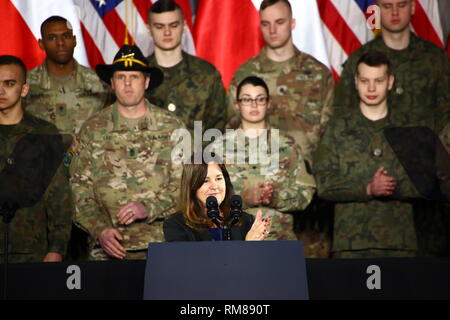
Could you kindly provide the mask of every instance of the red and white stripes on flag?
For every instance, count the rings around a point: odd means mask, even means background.
[[[69,20],[74,28],[74,33],[77,38],[77,45],[73,54],[80,64],[94,68],[98,63],[110,63],[120,47],[124,44],[125,36],[125,25],[127,25],[129,41],[133,39],[146,56],[153,52],[153,42],[147,28],[148,17],[147,13],[154,1],[148,0],[44,0],[40,1],[32,0],[0,0],[0,54],[10,54],[18,56],[23,59],[29,70],[42,63],[45,57],[45,52],[39,49],[37,41],[40,37],[40,25],[48,16],[59,15]],[[188,27],[183,37],[183,49],[195,55],[194,41],[191,34],[192,26],[192,14],[189,0],[175,0],[183,9]]]
[[[259,16],[258,11],[262,0],[220,0],[199,0],[194,31],[194,37],[198,56],[207,60],[215,65],[221,73],[225,86],[228,87],[234,73],[240,65],[258,53],[264,44],[260,29]],[[299,49],[312,55],[329,67],[328,57],[322,31],[322,27],[317,6],[316,0],[302,0],[300,1],[291,1],[293,13],[297,25],[293,33],[293,41]]]
[[[342,65],[353,51],[368,41],[374,36],[370,28],[374,26],[366,23],[368,19],[371,22],[375,22],[375,10],[372,11],[375,0],[317,0],[323,25],[324,34],[331,66],[335,78],[338,78],[342,70]],[[437,0],[416,0],[416,11],[411,20],[411,28],[417,35],[442,47],[444,42],[442,28],[440,20],[438,4]]]
[[[94,68],[97,64],[112,63],[114,56],[127,38],[130,44],[134,41],[146,57],[153,52],[154,48],[153,42],[147,27],[148,19],[148,11],[156,0],[151,1],[149,0],[73,0],[76,5],[80,8],[80,14],[81,26],[85,43],[90,66]],[[192,23],[191,19],[192,15],[189,0],[175,0],[182,7],[188,27],[183,36],[183,49],[195,55],[195,50],[191,33]]]
[[[290,0],[297,25],[293,33],[294,44],[301,50],[310,54],[326,65],[330,67],[337,80],[342,70],[342,65],[353,51],[374,37],[374,28],[376,24],[376,11],[374,7],[375,0]],[[213,63],[221,71],[225,85],[228,85],[236,69],[244,62],[258,53],[263,44],[260,33],[258,9],[263,0],[223,0],[219,2],[214,0],[199,0],[199,6],[194,31],[194,37],[198,55]],[[421,37],[442,47],[444,43],[437,0],[416,0],[416,12],[412,19],[411,28]]]
[[[125,40],[125,24],[127,27],[129,40],[133,39],[146,56],[153,51],[153,44],[146,25],[148,21],[147,13],[154,0],[0,0],[0,54],[12,54],[21,57],[30,69],[42,63],[46,53],[39,49],[37,41],[40,37],[40,24],[51,15],[60,15],[66,18],[72,23],[77,40],[74,56],[81,64],[93,67],[100,63],[111,63],[114,56]],[[337,79],[341,71],[341,66],[351,52],[373,38],[373,33],[367,26],[367,19],[371,20],[373,14],[369,11],[375,0],[291,0],[294,16],[298,24],[293,34],[294,44],[301,50],[311,54],[331,68]],[[227,86],[236,69],[244,62],[258,53],[264,44],[260,30],[258,9],[262,0],[200,0],[195,23],[195,41],[198,55],[213,63],[221,71],[224,82]],[[412,19],[411,28],[421,37],[444,47],[444,38],[439,15],[438,0],[416,0],[416,12]],[[188,26],[187,31],[183,37],[183,48],[192,54],[196,52],[191,34],[192,26],[192,14],[189,0],[175,0],[183,9]],[[450,45],[448,51],[450,57]]]
[[[0,0],[0,55],[9,54],[18,56],[24,61],[28,69],[31,69],[42,63],[45,58],[45,52],[40,49],[36,40],[41,38],[40,31],[40,26],[43,21],[50,16],[55,15],[59,15],[68,19],[71,23],[74,29],[74,33],[77,38],[77,46],[74,53],[77,60],[83,65],[87,65],[87,58],[78,18],[78,10],[74,5],[72,0],[47,0],[43,1],[29,0]]]

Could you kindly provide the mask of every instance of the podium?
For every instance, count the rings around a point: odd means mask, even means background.
[[[206,241],[204,242],[184,242],[150,243],[148,249],[148,256],[145,273],[144,300],[305,300],[309,299],[303,246],[301,241]]]

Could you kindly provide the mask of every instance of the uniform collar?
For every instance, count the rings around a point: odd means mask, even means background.
[[[45,61],[38,67],[38,71],[40,75],[39,81],[40,87],[44,88],[45,89],[51,89],[51,76],[48,70],[46,63],[46,61]],[[81,73],[80,71],[81,67],[78,62],[74,59],[74,63],[75,67],[71,74],[69,76],[73,78],[76,85],[77,84],[84,85],[84,81],[79,77],[81,77]]]
[[[381,45],[386,50],[396,52],[405,52],[411,50],[413,50],[417,48],[419,43],[419,38],[412,32],[410,32],[410,40],[408,45],[405,49],[401,50],[396,50],[392,49],[386,45],[383,38],[381,34],[374,39],[373,41]]]
[[[157,62],[155,53],[151,54],[147,59],[149,65],[158,67],[159,68],[163,71],[168,69],[177,68],[182,68],[188,65],[188,62],[189,54],[182,50],[182,58],[180,62],[175,65],[171,67],[164,67],[160,66]]]
[[[264,72],[268,72],[272,71],[276,69],[278,65],[282,64],[286,64],[286,66],[294,70],[298,70],[303,63],[303,62],[307,57],[307,55],[301,51],[294,45],[294,56],[289,59],[285,61],[281,62],[277,62],[272,60],[267,57],[267,46],[264,46],[259,55],[260,61],[260,70]]]
[[[155,108],[146,98],[145,101],[147,109],[145,113],[139,120],[138,124],[136,128],[137,131],[144,130],[157,130],[157,123],[155,117]],[[112,113],[113,131],[130,131],[126,123],[126,120],[120,114],[118,110],[117,102],[113,104]]]

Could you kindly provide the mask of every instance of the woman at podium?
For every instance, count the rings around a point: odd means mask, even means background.
[[[211,241],[234,240],[262,240],[269,234],[271,219],[263,219],[261,210],[257,213],[256,218],[249,214],[243,212],[236,223],[231,226],[230,205],[234,190],[229,175],[225,166],[213,161],[206,164],[203,160],[201,164],[192,163],[183,165],[183,169],[179,201],[179,211],[166,219],[163,225],[164,236],[166,241]],[[226,230],[229,230],[228,239]]]

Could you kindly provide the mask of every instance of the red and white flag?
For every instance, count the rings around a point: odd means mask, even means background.
[[[85,43],[90,66],[94,67],[98,64],[110,63],[119,49],[124,43],[126,37],[129,43],[134,42],[141,50],[146,57],[154,51],[153,41],[150,35],[147,27],[148,19],[148,11],[157,0],[113,0],[73,0],[75,4],[79,7],[81,26]],[[195,48],[191,32],[192,26],[192,15],[189,0],[174,0],[179,4],[183,11],[188,27],[183,35],[182,42],[183,49],[192,54],[195,54]]]
[[[329,67],[337,80],[342,70],[342,65],[353,51],[374,38],[374,32],[379,21],[374,0],[290,0],[297,25],[293,33],[294,44],[301,50],[312,55]],[[237,68],[244,62],[258,53],[264,43],[260,31],[258,9],[262,0],[199,0],[196,22],[194,28],[194,37],[197,51],[197,55],[211,62],[221,71],[225,85],[227,86]],[[443,36],[437,0],[416,0],[416,12],[411,21],[411,29],[421,37],[443,47]]]
[[[43,62],[46,53],[39,48],[37,41],[40,37],[40,25],[47,18],[53,15],[59,15],[69,20],[72,24],[77,41],[74,56],[80,64],[94,68],[98,63],[111,63],[114,56],[125,41],[125,30],[128,29],[128,39],[130,43],[134,41],[141,49],[145,55],[149,55],[153,50],[153,42],[146,25],[148,21],[147,13],[152,4],[152,0],[44,0],[40,1],[32,0],[0,0],[0,50],[0,54],[10,54],[18,56],[26,63],[28,69],[32,69]],[[194,41],[191,34],[192,24],[192,15],[189,0],[175,0],[183,9],[188,27],[183,37],[183,49],[195,55]]]
[[[260,28],[258,11],[262,0],[199,0],[194,31],[194,37],[198,56],[207,60],[215,65],[222,74],[224,83],[227,88],[234,73],[239,66],[247,60],[259,53],[264,44]],[[293,12],[297,25],[293,33],[293,41],[299,49],[312,55],[328,66],[329,64],[316,0],[303,0],[301,1],[291,1]]]
[[[72,24],[77,40],[74,56],[83,65],[94,67],[99,63],[111,63],[114,56],[125,40],[125,26],[127,26],[129,42],[133,39],[146,56],[153,51],[152,41],[146,26],[148,20],[147,13],[154,0],[0,0],[0,54],[13,54],[23,59],[29,69],[39,65],[45,57],[45,52],[39,49],[37,41],[40,37],[40,24],[51,15],[59,15],[68,19]],[[262,0],[199,0],[195,29],[196,51],[192,37],[192,14],[189,0],[175,0],[183,9],[188,26],[187,31],[183,36],[183,48],[190,53],[198,55],[213,63],[221,71],[224,82],[227,86],[236,69],[247,60],[258,53],[264,44],[260,30],[258,10]],[[294,16],[298,22],[293,34],[294,44],[301,50],[311,54],[330,68],[337,79],[341,71],[341,66],[351,52],[374,37],[370,25],[374,23],[373,8],[374,0],[291,0]],[[444,47],[444,38],[439,15],[438,0],[416,0],[416,12],[412,19],[411,28],[418,36]]]
[[[27,0],[0,0],[0,54],[9,54],[18,56],[24,61],[28,69],[31,69],[42,63],[45,58],[45,52],[39,48],[37,40],[41,38],[40,31],[40,24],[47,18],[53,15],[59,15],[64,17],[70,21],[74,29],[74,33],[77,38],[77,46],[75,49],[74,55],[81,64],[87,65],[87,59],[78,18],[78,12],[72,0],[47,0],[43,1]]]
[[[326,43],[332,71],[337,80],[342,70],[342,65],[351,53],[365,43],[373,39],[375,30],[380,25],[379,16],[379,9],[375,4],[375,0],[317,0],[321,18],[323,22],[323,30]],[[440,20],[438,4],[438,0],[416,0],[416,11],[411,20],[411,28],[418,36],[434,43],[443,48],[443,34]]]

